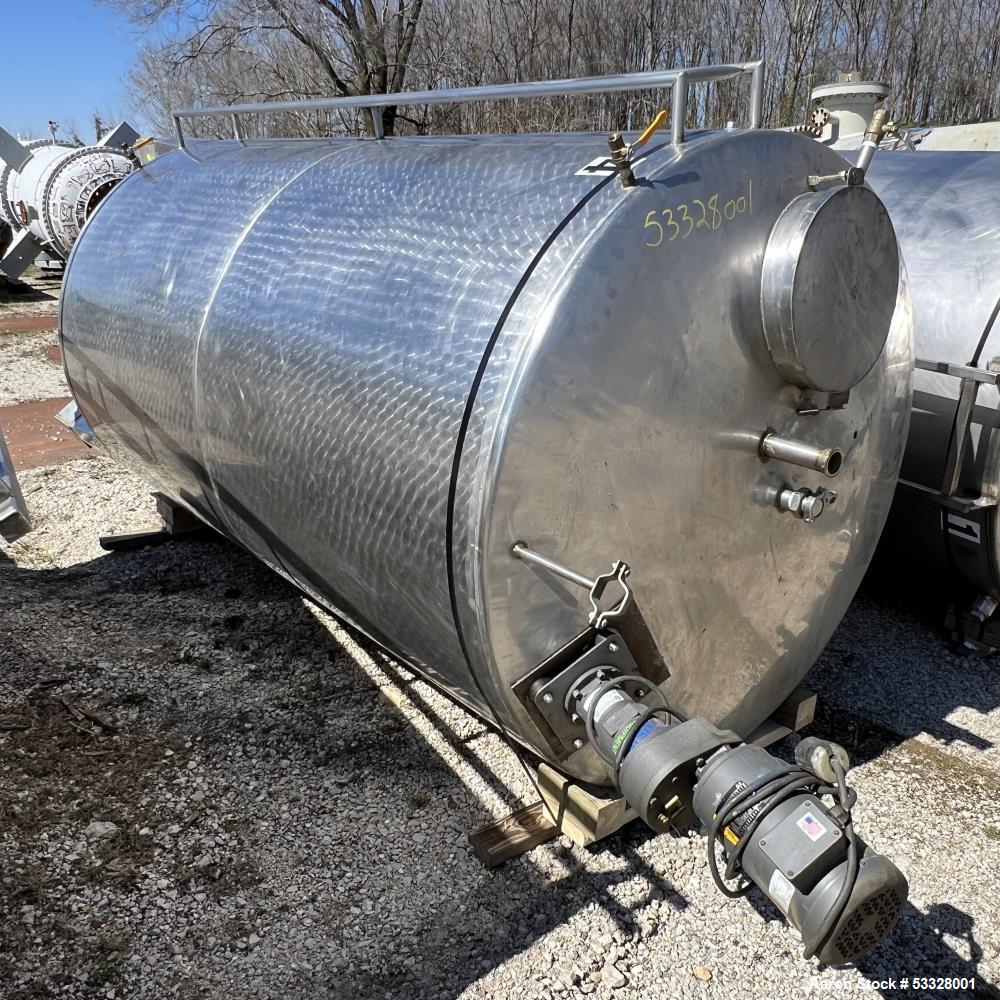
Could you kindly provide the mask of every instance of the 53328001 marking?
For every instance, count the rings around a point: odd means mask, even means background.
[[[743,215],[752,215],[752,179],[747,184],[745,192],[723,201],[721,195],[714,193],[706,199],[693,198],[688,202],[671,207],[651,211],[646,214],[643,227],[646,246],[652,248],[676,241],[686,239],[699,230],[715,231]]]

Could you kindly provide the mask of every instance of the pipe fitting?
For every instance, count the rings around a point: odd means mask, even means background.
[[[776,498],[776,503],[780,511],[792,513],[807,523],[812,523],[820,517],[828,504],[832,505],[837,495],[822,488],[814,492],[808,489],[800,489],[784,488],[779,491]]]
[[[875,110],[864,136],[856,166],[862,173],[866,172],[885,133],[885,129],[888,119],[888,111],[882,107]]]
[[[766,431],[759,441],[759,454],[764,461],[774,459],[822,473],[832,478],[838,474],[843,464],[843,453],[837,448],[821,448],[793,439],[780,437],[771,431]]]

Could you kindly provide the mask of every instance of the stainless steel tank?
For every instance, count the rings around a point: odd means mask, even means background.
[[[495,711],[512,736],[551,760],[550,746],[511,688],[586,624],[587,593],[511,554],[516,541],[592,577],[625,559],[639,604],[671,673],[663,688],[677,707],[748,734],[784,699],[823,649],[868,565],[891,501],[908,424],[911,359],[909,299],[892,231],[879,201],[865,188],[809,192],[805,178],[844,170],[841,157],[801,136],[750,129],[699,135],[682,144],[654,139],[630,162],[636,185],[624,187],[600,135],[190,142],[135,172],[108,197],[76,243],[65,280],[60,324],[67,374],[78,404],[104,446],[172,497],[487,718]],[[559,763],[570,774],[606,782],[608,769],[587,746]],[[828,457],[806,469],[794,448]]]
[[[951,572],[992,599],[1000,598],[1000,529],[996,510],[1000,492],[1000,452],[996,358],[1000,353],[1000,157],[993,152],[937,152],[921,149],[878,152],[867,177],[890,211],[908,269],[913,300],[916,361],[913,412],[899,491],[885,541],[909,558]]]

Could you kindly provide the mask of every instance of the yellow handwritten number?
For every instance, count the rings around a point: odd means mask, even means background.
[[[680,225],[674,220],[672,210],[668,208],[662,210],[662,214],[666,216],[668,226],[672,227],[673,231],[668,241],[672,242],[677,238],[680,232]]]
[[[718,208],[718,202],[719,198],[718,194],[713,194],[708,201],[708,207],[712,214],[712,220],[710,226],[711,230],[717,230],[722,223],[722,216]]]
[[[682,212],[682,222],[688,222],[688,230],[683,234],[682,238],[687,238],[694,229],[694,222],[689,213],[687,203],[677,206]]]
[[[653,243],[648,241],[644,244],[648,247],[658,247],[663,241],[664,232],[663,227],[659,222],[651,217],[656,215],[656,211],[654,210],[647,213],[644,225],[644,230],[654,226],[658,231],[658,236]]]

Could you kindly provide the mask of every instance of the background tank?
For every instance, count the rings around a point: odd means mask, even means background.
[[[1000,595],[1000,528],[996,510],[1000,492],[1000,442],[996,441],[998,395],[993,361],[1000,353],[1000,157],[991,151],[990,134],[997,134],[998,122],[912,130],[903,138],[887,139],[872,161],[866,177],[891,214],[908,269],[913,302],[916,363],[912,418],[899,489],[885,533],[885,545],[895,557],[928,568],[974,590],[971,629],[994,611]],[[853,158],[876,105],[888,96],[888,86],[844,74],[841,80],[813,90],[816,108],[827,113],[820,136],[825,143]]]
[[[31,523],[5,439],[2,427],[0,427],[0,536],[9,542],[13,542],[31,530]]]
[[[996,504],[1000,494],[1000,453],[997,440],[998,398],[993,360],[1000,354],[1000,330],[996,322],[1000,301],[1000,156],[990,152],[879,151],[867,177],[892,214],[911,282],[917,367],[914,378],[913,414],[900,487],[886,541],[912,559],[952,572],[987,596],[1000,598],[1000,533]]]
[[[68,378],[84,415],[113,454],[480,713],[496,712],[516,739],[552,760],[552,746],[512,689],[519,679],[585,627],[587,593],[510,554],[516,541],[593,578],[619,559],[629,562],[637,600],[671,672],[664,688],[678,709],[749,733],[784,699],[823,648],[867,567],[889,507],[908,423],[911,357],[909,304],[893,233],[879,200],[865,188],[808,190],[806,176],[842,172],[843,159],[806,138],[776,132],[728,130],[673,144],[655,138],[631,164],[637,184],[623,187],[599,135],[199,142],[159,158],[118,187],[88,224],[72,253],[62,300],[61,331]],[[558,763],[572,775],[607,782],[606,767],[587,745]],[[775,454],[822,453],[835,477],[762,454],[761,439],[771,431]]]

